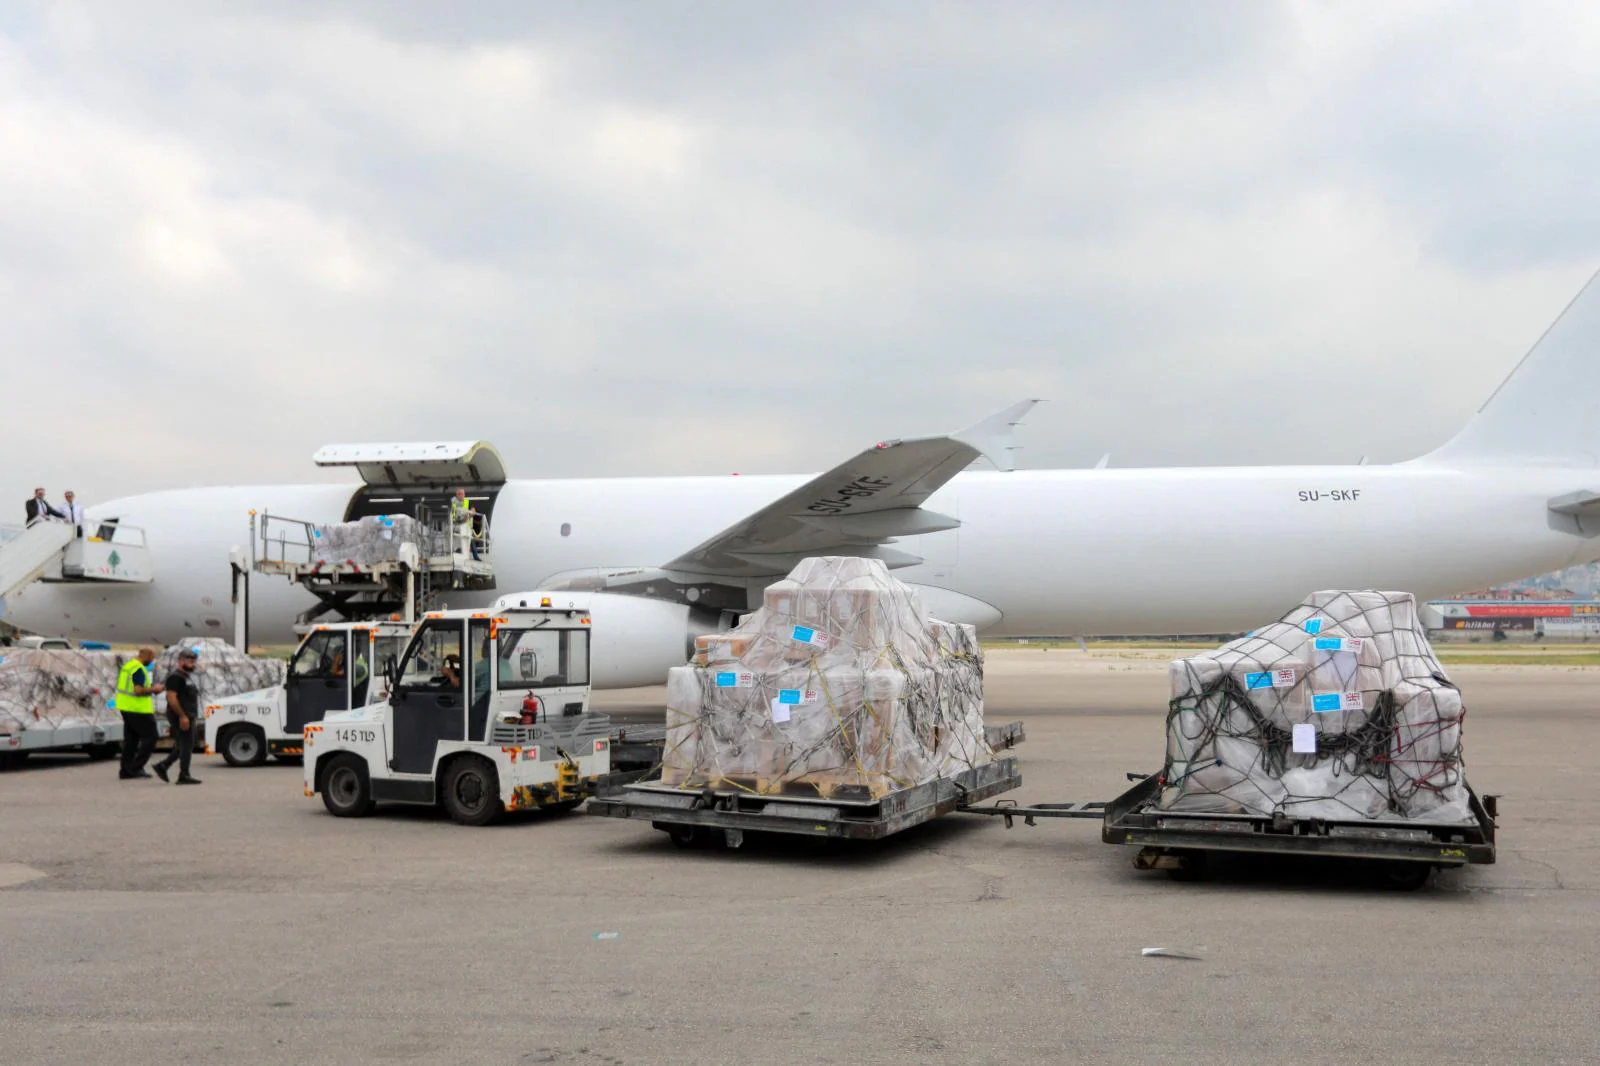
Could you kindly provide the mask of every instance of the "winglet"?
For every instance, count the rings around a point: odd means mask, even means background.
[[[1002,471],[1013,471],[1016,465],[1014,453],[1017,448],[1013,429],[1039,400],[1027,399],[1011,406],[968,428],[950,435],[952,439],[973,448]]]

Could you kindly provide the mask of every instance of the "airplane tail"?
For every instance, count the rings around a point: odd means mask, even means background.
[[[1417,461],[1470,465],[1600,466],[1600,275],[1596,273],[1478,411],[1452,439]]]

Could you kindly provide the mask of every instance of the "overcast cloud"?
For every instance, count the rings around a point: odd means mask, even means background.
[[[0,316],[6,372],[3,490],[19,504],[37,482],[93,500],[156,487],[315,478],[309,453],[332,441],[489,438],[517,476],[815,471],[879,438],[954,430],[1025,395],[1048,398],[1023,429],[1025,466],[1087,466],[1109,450],[1116,465],[1399,460],[1453,433],[1600,263],[1598,8],[1586,4],[534,3],[150,3],[56,1],[0,7]]]

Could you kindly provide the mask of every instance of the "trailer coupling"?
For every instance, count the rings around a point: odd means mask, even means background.
[[[1016,819],[1021,818],[1027,826],[1032,827],[1038,818],[1070,818],[1102,820],[1104,816],[1106,803],[1101,801],[1070,803],[1047,803],[1023,806],[1012,800],[1000,800],[989,806],[960,806],[956,808],[958,812],[963,813],[1003,817],[1006,829],[1013,828]]]

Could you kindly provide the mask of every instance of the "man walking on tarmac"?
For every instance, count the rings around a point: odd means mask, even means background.
[[[165,681],[167,717],[174,742],[173,748],[166,758],[153,765],[154,772],[164,781],[169,781],[168,771],[175,760],[179,763],[179,775],[175,784],[200,784],[200,780],[191,776],[190,765],[195,736],[194,728],[198,718],[197,690],[191,677],[197,663],[197,653],[191,648],[184,648],[179,654],[176,668]]]
[[[152,648],[142,647],[136,657],[123,664],[118,676],[115,703],[125,725],[119,780],[151,777],[145,766],[154,750],[157,734],[152,696],[163,691],[163,685],[151,683],[149,665],[156,656]]]

